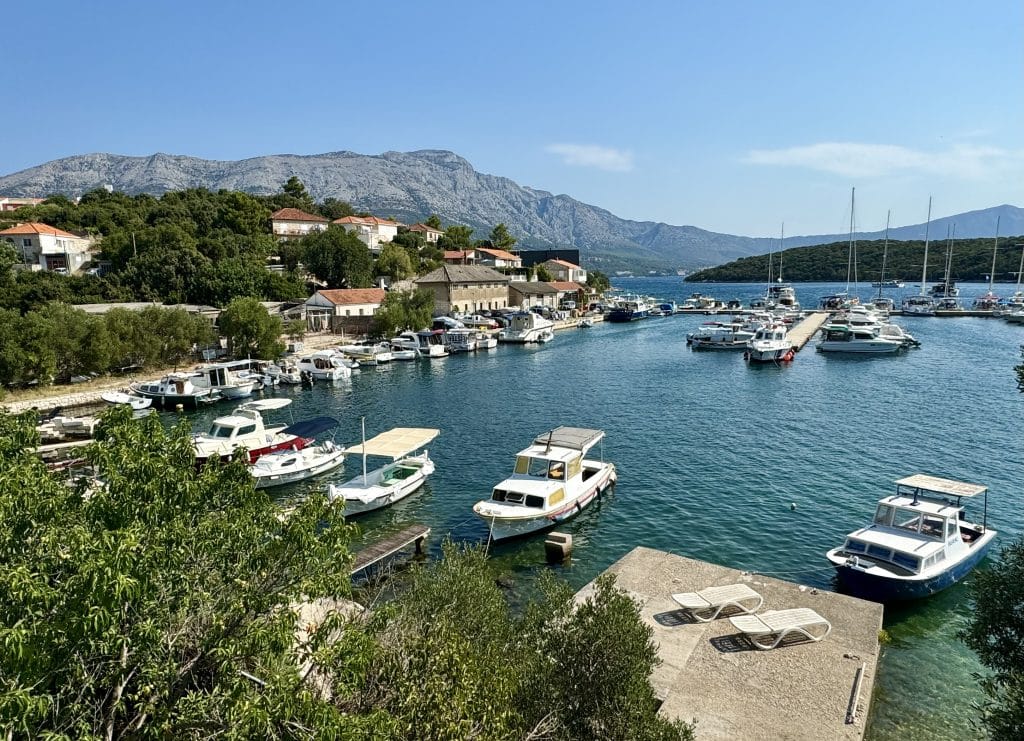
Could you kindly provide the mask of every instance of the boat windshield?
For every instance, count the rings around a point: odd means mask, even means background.
[[[231,437],[234,427],[214,423],[209,432],[210,437],[219,438],[227,438]]]
[[[535,477],[542,478],[564,478],[564,463],[560,461],[551,461],[541,458],[536,458],[525,456],[519,456],[516,463],[515,472],[518,474],[524,474]]]

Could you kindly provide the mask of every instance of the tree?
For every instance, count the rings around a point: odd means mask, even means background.
[[[517,239],[512,237],[504,223],[500,223],[491,230],[489,241],[494,248],[508,251],[516,244]]]
[[[182,308],[167,308],[155,306],[143,309],[140,313],[140,324],[146,328],[148,334],[145,349],[147,365],[177,365],[192,355],[196,348],[208,345],[216,338],[216,334],[208,320],[201,316],[191,315]]]
[[[312,200],[305,186],[299,178],[293,175],[288,180],[282,187],[282,192],[291,197],[300,200]]]
[[[275,358],[283,352],[284,346],[280,339],[283,329],[282,320],[278,317],[272,317],[256,298],[235,298],[220,315],[219,326],[222,335],[227,337],[230,351],[237,357]]]
[[[414,292],[392,291],[388,292],[380,309],[374,317],[377,332],[381,335],[387,337],[406,329],[418,330],[430,325],[434,307],[434,295],[430,290],[418,289]]]
[[[451,225],[446,229],[444,234],[438,239],[438,247],[443,250],[464,250],[472,247],[472,239],[473,228],[462,225]]]
[[[196,470],[187,421],[167,433],[156,416],[132,421],[129,410],[113,410],[105,415],[99,443],[85,450],[97,476],[73,485],[48,469],[32,451],[39,442],[32,417],[0,415],[0,653],[0,730],[6,737],[119,738],[191,738],[213,736],[296,738],[312,727],[325,736],[342,735],[351,724],[300,672],[301,653],[296,649],[297,605],[310,598],[344,596],[349,588],[348,529],[338,504],[315,492],[295,503],[286,516],[263,491],[256,491],[242,461]]]
[[[611,288],[611,284],[607,275],[600,271],[594,270],[588,271],[587,285],[594,293],[603,293]]]
[[[354,210],[349,203],[332,197],[328,197],[318,206],[318,210],[321,215],[332,221],[339,218],[354,215]]]
[[[369,287],[372,283],[373,268],[372,259],[368,247],[353,234],[341,227],[332,225],[326,230],[312,233],[302,239],[302,261],[307,268],[330,287],[338,288],[342,287],[357,288]]]
[[[387,276],[396,281],[404,280],[413,273],[413,267],[409,254],[403,246],[393,243],[385,243],[382,248],[374,267],[375,274],[379,276]]]
[[[554,280],[554,277],[548,269],[542,264],[537,264],[535,267],[535,280],[542,282],[550,282]]]
[[[440,217],[436,214],[432,214],[424,221],[424,225],[425,225],[438,230],[443,230],[442,223]]]

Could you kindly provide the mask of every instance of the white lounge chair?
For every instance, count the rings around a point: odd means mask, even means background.
[[[683,608],[689,611],[694,618],[702,622],[708,622],[716,619],[723,610],[729,607],[734,607],[745,613],[751,613],[760,608],[764,601],[762,596],[745,584],[738,583],[724,586],[710,587],[694,593],[680,593],[671,595],[672,599]],[[711,616],[702,618],[698,613],[711,611]],[[743,604],[752,600],[757,602],[751,606]]]
[[[732,625],[744,634],[757,648],[767,650],[775,648],[789,635],[793,633],[801,634],[812,642],[818,642],[830,633],[832,626],[828,621],[810,608],[794,608],[777,611],[769,611],[756,615],[743,615],[729,618]],[[825,630],[819,636],[815,630],[821,628]]]

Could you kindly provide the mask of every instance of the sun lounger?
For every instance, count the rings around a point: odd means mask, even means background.
[[[745,613],[751,613],[760,608],[764,601],[762,596],[745,584],[738,584],[710,587],[698,592],[673,594],[672,599],[683,608],[687,610],[698,620],[702,622],[708,622],[716,619],[723,610],[729,607],[734,607]],[[703,617],[697,613],[711,612],[710,616]],[[752,606],[743,604],[749,601],[756,601]]]
[[[832,626],[828,621],[810,608],[795,608],[776,611],[769,611],[756,615],[745,615],[728,618],[732,625],[744,634],[757,648],[767,650],[775,648],[790,634],[799,634],[814,642],[819,641],[830,633]],[[820,635],[816,634],[818,629],[825,629]]]

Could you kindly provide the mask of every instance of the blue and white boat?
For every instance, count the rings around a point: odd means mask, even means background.
[[[916,599],[926,597],[950,586],[964,577],[985,557],[996,536],[996,531],[987,527],[987,486],[916,474],[896,481],[896,495],[880,499],[872,524],[848,534],[843,545],[828,551],[827,558],[835,568],[844,590],[880,602]],[[965,520],[961,501],[984,495],[985,506],[981,525]]]
[[[649,317],[650,308],[648,302],[643,298],[639,296],[624,296],[619,299],[617,303],[608,313],[605,318],[608,322],[627,322]]]

